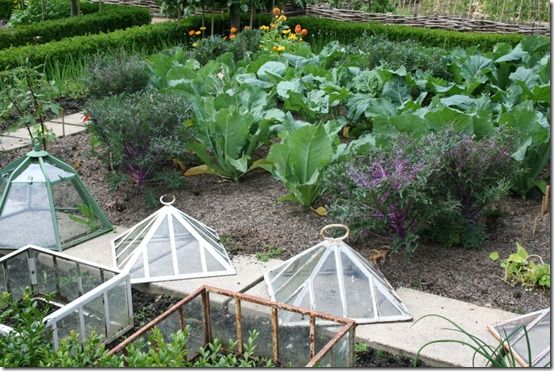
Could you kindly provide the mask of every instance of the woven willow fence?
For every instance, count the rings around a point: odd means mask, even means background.
[[[470,19],[458,16],[436,16],[430,15],[424,16],[402,15],[389,14],[369,13],[361,11],[345,9],[333,9],[308,5],[306,8],[306,15],[323,17],[337,20],[363,22],[372,21],[387,24],[399,24],[409,26],[423,27],[448,30],[503,33],[512,33],[533,34],[550,35],[550,30],[548,24],[514,24],[492,21],[481,19]]]

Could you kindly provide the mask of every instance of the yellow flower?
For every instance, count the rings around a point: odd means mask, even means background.
[[[195,41],[193,44],[192,42],[192,47],[197,47],[198,45],[197,41],[196,43]]]
[[[197,35],[201,35],[202,32],[200,31],[196,31],[195,34],[195,35],[199,36]]]
[[[291,33],[288,38],[293,40],[297,40],[298,38],[298,36],[296,34],[292,33]]]
[[[286,21],[287,19],[287,17],[283,15],[282,15],[277,19],[280,21]]]
[[[285,47],[283,46],[278,46],[278,52],[281,52],[285,50]]]
[[[282,33],[285,35],[289,34],[290,33],[290,29],[285,29],[281,31],[283,32]]]
[[[189,36],[194,36],[195,32],[194,30],[190,30],[188,33]]]
[[[203,26],[201,27],[200,28],[201,31],[205,31],[206,29],[207,28]]]
[[[265,25],[261,25],[263,26],[260,26],[260,30],[265,31],[269,31],[270,27]]]

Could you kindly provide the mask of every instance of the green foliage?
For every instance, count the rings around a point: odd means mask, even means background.
[[[96,34],[103,32],[109,32],[134,26],[144,25],[150,23],[150,15],[147,9],[139,7],[122,6],[112,5],[104,5],[102,11],[84,15],[79,17],[69,17],[62,19],[58,19],[41,22],[33,22],[29,24],[4,29],[0,29],[0,49],[22,46],[30,44],[41,44],[74,36]],[[68,0],[64,0],[62,4],[69,6]]]
[[[74,222],[82,224],[88,227],[90,232],[95,231],[99,226],[99,222],[97,218],[93,207],[84,203],[77,204],[77,210],[80,215],[74,215],[70,214],[69,217]]]
[[[42,2],[39,0],[30,0],[25,1],[26,5],[24,9],[13,9],[9,22],[9,26],[14,26],[33,23],[48,20],[54,20],[70,16],[70,6],[69,2],[61,0],[51,0]],[[42,7],[44,4],[44,14]]]
[[[57,350],[53,350],[51,344],[42,345],[48,350],[39,362],[33,365],[36,367],[75,368],[94,367],[100,364],[107,363],[110,358],[107,354],[107,351],[99,336],[93,331],[91,335],[83,342],[81,342],[77,333],[71,331],[69,335],[59,341],[59,346]]]
[[[130,176],[138,191],[158,173],[175,158],[184,158],[186,154],[185,142],[188,138],[188,130],[182,126],[182,122],[190,116],[190,107],[186,99],[181,96],[173,94],[163,94],[158,91],[147,91],[126,95],[109,96],[104,98],[90,101],[86,108],[91,118],[87,125],[87,130],[93,135],[93,140],[99,148],[98,155],[105,163],[116,171]]]
[[[193,44],[193,48],[187,53],[190,58],[198,61],[202,65],[204,65],[210,61],[230,50],[230,42],[217,35],[209,36],[210,37],[203,38]]]
[[[4,49],[0,55],[0,69],[9,69],[17,66],[26,60],[33,66],[45,64],[49,66],[56,63],[63,64],[75,59],[88,59],[90,55],[117,49],[124,49],[130,52],[138,50],[148,53],[155,52],[169,45],[174,45],[180,42],[187,27],[183,23],[167,22],[130,28],[103,34],[81,36],[77,36],[36,46],[27,46]]]
[[[0,73],[0,89],[8,101],[7,112],[2,112],[2,115],[11,114],[17,117],[16,125],[19,127],[26,127],[31,138],[37,138],[41,140],[44,148],[46,148],[47,141],[52,139],[51,133],[49,133],[45,124],[46,117],[51,114],[57,115],[60,111],[60,107],[55,103],[53,99],[56,92],[52,82],[47,81],[42,73],[38,71],[38,68],[21,67],[6,71]]]
[[[295,201],[301,204],[304,208],[308,208],[314,203],[321,193],[321,179],[326,168],[331,162],[334,154],[333,139],[322,125],[306,125],[293,131],[280,143],[272,145],[266,161],[258,165],[271,172],[273,176],[287,187],[288,193],[280,198],[281,201]]]
[[[12,0],[0,0],[0,20],[7,20],[9,19],[12,12]]]
[[[18,301],[13,299],[9,293],[5,292],[0,293],[0,323],[4,324],[9,323],[13,330],[7,334],[0,337],[0,367],[30,367],[37,366],[41,360],[46,356],[51,349],[49,334],[42,320],[48,313],[46,307],[39,307],[37,301],[33,300],[29,290],[25,290],[22,296]]]
[[[550,265],[543,262],[541,257],[537,255],[529,255],[524,247],[516,241],[517,251],[511,254],[500,262],[500,266],[504,269],[504,281],[512,285],[520,284],[526,289],[531,290],[536,287],[541,287],[546,289],[550,289]],[[494,261],[498,260],[499,256],[498,252],[493,252],[488,256]]]
[[[149,81],[149,76],[147,64],[139,55],[129,55],[126,51],[122,51],[112,55],[96,55],[95,58],[88,63],[86,69],[85,81],[90,95],[97,98],[108,95],[115,95],[123,93],[133,93],[144,89],[147,85]]]
[[[259,252],[255,255],[258,260],[262,262],[266,262],[272,259],[278,258],[285,252],[285,248],[275,247],[266,247],[263,252]]]
[[[428,71],[434,76],[444,78],[448,78],[450,74],[447,68],[448,64],[446,57],[448,53],[445,49],[434,47],[425,47],[413,40],[392,41],[381,34],[374,36],[365,36],[355,40],[348,46],[349,52],[346,61],[349,65],[355,65],[359,67],[372,69],[382,64],[391,69],[395,70],[403,66],[410,72],[414,72],[418,69]],[[363,58],[355,58],[361,53],[363,53]]]

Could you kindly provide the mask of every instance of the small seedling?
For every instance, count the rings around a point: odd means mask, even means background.
[[[270,248],[266,248],[266,250],[262,252],[256,253],[256,257],[259,261],[263,262],[267,262],[271,259],[275,259],[280,257],[285,251],[285,249],[284,248],[276,247],[268,247]]]

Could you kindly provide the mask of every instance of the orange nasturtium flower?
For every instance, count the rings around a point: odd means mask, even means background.
[[[247,31],[251,29],[251,27],[249,26],[244,26],[243,29],[243,31]]]
[[[281,10],[279,8],[275,7],[274,9],[273,7],[272,13],[276,16],[274,17],[279,17],[281,14]]]
[[[237,27],[233,26],[231,26],[230,31],[230,33],[235,34],[233,33],[237,33],[238,30]]]
[[[307,36],[308,34],[308,30],[306,29],[302,29],[301,34],[303,37]]]
[[[300,32],[301,34],[302,28],[300,24],[299,24],[298,23],[295,27],[295,33],[299,34]]]
[[[271,23],[270,26],[271,29],[275,29],[276,28],[276,24],[275,23]]]
[[[286,21],[287,19],[287,17],[283,15],[282,15],[277,19],[280,21]]]
[[[229,39],[233,39],[237,37],[236,36],[235,34],[230,34],[229,37]]]
[[[188,33],[189,36],[194,36],[195,34],[195,30],[190,30]]]

